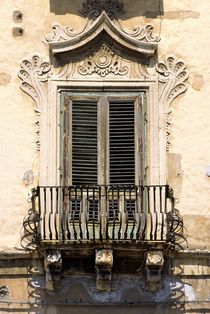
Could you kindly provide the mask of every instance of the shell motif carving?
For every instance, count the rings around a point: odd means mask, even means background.
[[[181,94],[185,92],[187,88],[186,80],[187,80],[189,76],[185,63],[181,60],[177,60],[176,55],[169,55],[165,60],[157,64],[156,69],[159,75],[158,77],[159,81],[162,85],[160,94],[159,99],[159,103],[163,105],[165,109],[166,119],[166,150],[169,151],[170,144],[171,140],[170,141],[171,133],[171,125],[170,112],[171,114],[170,106],[173,100]]]
[[[41,57],[37,55],[33,55],[31,59],[24,59],[21,63],[21,69],[18,74],[19,77],[22,81],[20,88],[25,92],[35,101],[36,105],[35,111],[40,111],[42,106],[42,104],[46,102],[47,96],[45,89],[43,85],[43,82],[47,81],[48,77],[48,71],[49,73],[51,67],[50,66],[48,62],[43,62]]]
[[[18,75],[22,82],[20,88],[31,97],[34,101],[36,105],[34,109],[37,114],[37,119],[35,123],[36,127],[37,140],[36,142],[37,146],[37,150],[40,150],[40,142],[39,138],[40,132],[39,130],[40,118],[39,116],[43,106],[47,104],[47,93],[45,88],[44,83],[48,78],[48,74],[51,68],[49,63],[42,60],[41,56],[35,55],[31,58],[22,60],[21,64],[21,68]]]
[[[172,101],[178,96],[186,91],[187,87],[187,86],[185,82],[188,78],[189,77],[188,72],[186,69],[186,67],[185,63],[181,60],[177,60],[176,56],[174,55],[169,55],[166,59],[166,60],[161,62],[157,64],[156,69],[159,75],[159,81],[164,84],[160,97],[160,102],[164,102],[168,108],[169,110],[169,107]]]
[[[126,66],[122,66],[122,62],[116,54],[109,48],[104,44],[100,47],[100,48],[85,60],[82,65],[78,66],[78,73],[82,75],[89,75],[93,73],[97,73],[99,76],[104,77],[110,73],[114,73],[116,75],[126,75],[128,72],[128,67]]]

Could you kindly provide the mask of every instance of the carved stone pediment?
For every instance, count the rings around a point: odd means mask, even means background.
[[[154,55],[157,49],[157,43],[159,39],[157,37],[153,37],[152,33],[153,29],[153,26],[149,24],[143,27],[136,27],[130,32],[123,28],[118,20],[112,21],[104,10],[101,15],[94,21],[87,19],[85,27],[83,27],[81,31],[75,32],[69,27],[63,27],[58,24],[53,24],[53,33],[47,35],[44,42],[49,45],[50,49],[54,55],[61,53],[70,52],[82,47],[86,46],[101,35],[105,34],[112,39],[122,47],[146,56],[150,56]]]
[[[122,79],[136,79],[140,78],[143,79],[149,78],[149,74],[147,71],[147,59],[143,58],[138,58],[134,56],[129,56],[125,53],[120,50],[117,46],[113,44],[111,45],[103,41],[98,43],[95,47],[86,47],[86,52],[70,59],[68,55],[62,56],[61,61],[65,65],[54,69],[54,73],[52,77],[58,79],[92,79],[98,79],[103,80],[104,78],[121,80]]]
[[[50,104],[57,99],[55,95],[52,97],[52,93],[50,89],[53,84],[58,87],[60,83],[69,85],[78,81],[78,85],[86,84],[88,86],[89,82],[94,82],[95,85],[104,81],[117,82],[125,88],[127,82],[134,82],[149,91],[148,96],[154,103],[158,102],[158,106],[154,105],[152,109],[161,107],[162,120],[164,123],[165,136],[161,141],[165,146],[161,151],[165,149],[168,150],[170,142],[170,105],[175,98],[185,91],[187,87],[186,82],[188,75],[184,61],[179,60],[173,55],[168,55],[165,61],[157,62],[156,52],[159,39],[158,37],[153,36],[153,26],[150,24],[140,27],[134,27],[131,31],[126,29],[116,17],[123,12],[118,0],[101,1],[91,0],[86,0],[81,13],[85,16],[84,25],[81,30],[75,31],[70,27],[63,27],[57,23],[53,25],[52,32],[45,37],[45,44],[48,45],[50,52],[50,62],[44,62],[40,56],[35,54],[30,58],[26,58],[22,61],[20,70],[18,74],[22,82],[21,85],[22,90],[32,97],[36,105],[35,110],[37,114],[36,127],[37,125],[37,149],[40,150],[40,124],[45,127],[41,118],[46,116],[42,112],[47,112],[49,104],[48,97],[52,98]],[[114,4],[114,9],[113,14],[109,9]]]

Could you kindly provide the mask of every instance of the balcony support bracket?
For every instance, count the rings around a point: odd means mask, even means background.
[[[44,265],[46,273],[46,287],[48,291],[55,291],[60,290],[61,285],[61,281],[62,261],[62,256],[60,251],[58,250],[46,250],[45,253]]]
[[[151,292],[155,292],[159,290],[160,289],[161,277],[162,270],[164,265],[164,261],[163,252],[160,250],[151,250],[146,253],[146,262],[145,266],[146,268],[146,290]]]
[[[96,286],[97,290],[102,291],[110,291],[111,289],[111,279],[112,275],[111,275],[113,264],[113,251],[110,249],[97,249],[96,251],[95,258],[96,278]]]

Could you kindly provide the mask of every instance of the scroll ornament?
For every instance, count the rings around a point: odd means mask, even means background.
[[[188,79],[189,75],[185,65],[184,61],[180,60],[179,61],[175,55],[168,55],[165,61],[160,61],[156,66],[156,70],[158,74],[158,79],[162,86],[160,88],[159,102],[163,107],[165,111],[166,117],[166,150],[169,151],[170,141],[171,130],[170,113],[171,113],[170,106],[173,100],[181,94],[185,92],[187,88],[186,80]]]
[[[51,68],[49,63],[45,61],[38,55],[33,55],[30,59],[26,59],[22,60],[21,64],[21,68],[18,75],[22,82],[20,88],[31,97],[34,101],[36,105],[34,109],[37,114],[37,119],[35,123],[37,129],[36,133],[37,135],[37,139],[36,143],[38,152],[40,150],[39,129],[40,119],[40,115],[43,106],[47,104],[47,93],[45,88],[44,83],[48,78],[48,74]]]

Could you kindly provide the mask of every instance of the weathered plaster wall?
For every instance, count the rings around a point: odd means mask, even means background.
[[[113,273],[112,277],[111,292],[100,292],[96,290],[96,276],[94,271],[90,271],[85,274],[76,267],[72,266],[71,260],[65,259],[65,269],[63,272],[61,290],[53,292],[47,292],[45,282],[45,273],[43,267],[43,261],[35,255],[32,260],[29,255],[21,256],[15,258],[10,255],[10,260],[5,259],[1,253],[0,270],[0,313],[13,313],[60,314],[71,313],[75,314],[80,313],[85,314],[90,311],[94,313],[107,313],[107,306],[110,313],[138,313],[143,311],[143,313],[167,314],[202,313],[209,313],[210,283],[208,265],[209,267],[209,254],[203,255],[202,258],[191,256],[194,267],[188,265],[189,261],[187,256],[180,256],[173,259],[174,275],[163,274],[163,278],[159,292],[151,293],[145,290],[145,281],[142,268],[138,273],[134,267],[132,274],[117,274]],[[7,291],[7,295],[2,295],[2,287]],[[82,265],[81,261],[77,261],[78,265]]]
[[[178,154],[181,161],[181,171],[169,180],[175,188],[175,192],[180,201],[177,206],[184,218],[190,248],[203,247],[209,246],[209,233],[208,226],[210,222],[210,195],[209,190],[210,178],[206,177],[205,172],[206,166],[210,164],[210,126],[209,121],[210,109],[208,98],[210,92],[209,51],[209,19],[210,3],[206,1],[189,0],[161,1],[152,0],[148,1],[125,0],[124,2],[127,13],[122,17],[123,24],[128,28],[151,22],[155,27],[155,33],[160,34],[161,38],[159,45],[159,59],[162,60],[168,53],[174,53],[186,62],[190,74],[188,91],[172,104],[171,122],[172,124],[170,153]],[[0,97],[1,101],[0,116],[1,121],[0,144],[1,148],[0,163],[1,180],[0,185],[0,216],[1,220],[0,241],[1,250],[7,250],[19,245],[20,232],[23,218],[26,214],[29,207],[26,200],[32,186],[37,185],[38,165],[38,155],[36,151],[35,116],[33,109],[34,103],[19,88],[19,80],[17,76],[20,60],[26,56],[38,51],[44,56],[48,55],[47,49],[42,43],[44,36],[51,31],[51,26],[54,22],[58,22],[62,25],[70,25],[76,30],[80,28],[84,20],[78,13],[83,1],[52,0],[20,1],[13,0],[2,0],[0,4],[0,31],[1,35],[0,50]],[[35,177],[34,183],[28,186],[23,185],[23,173],[29,169],[33,169]],[[23,23],[14,23],[12,16],[14,10],[20,10],[23,14]],[[24,30],[23,36],[16,37],[12,36],[12,27],[21,26]]]

